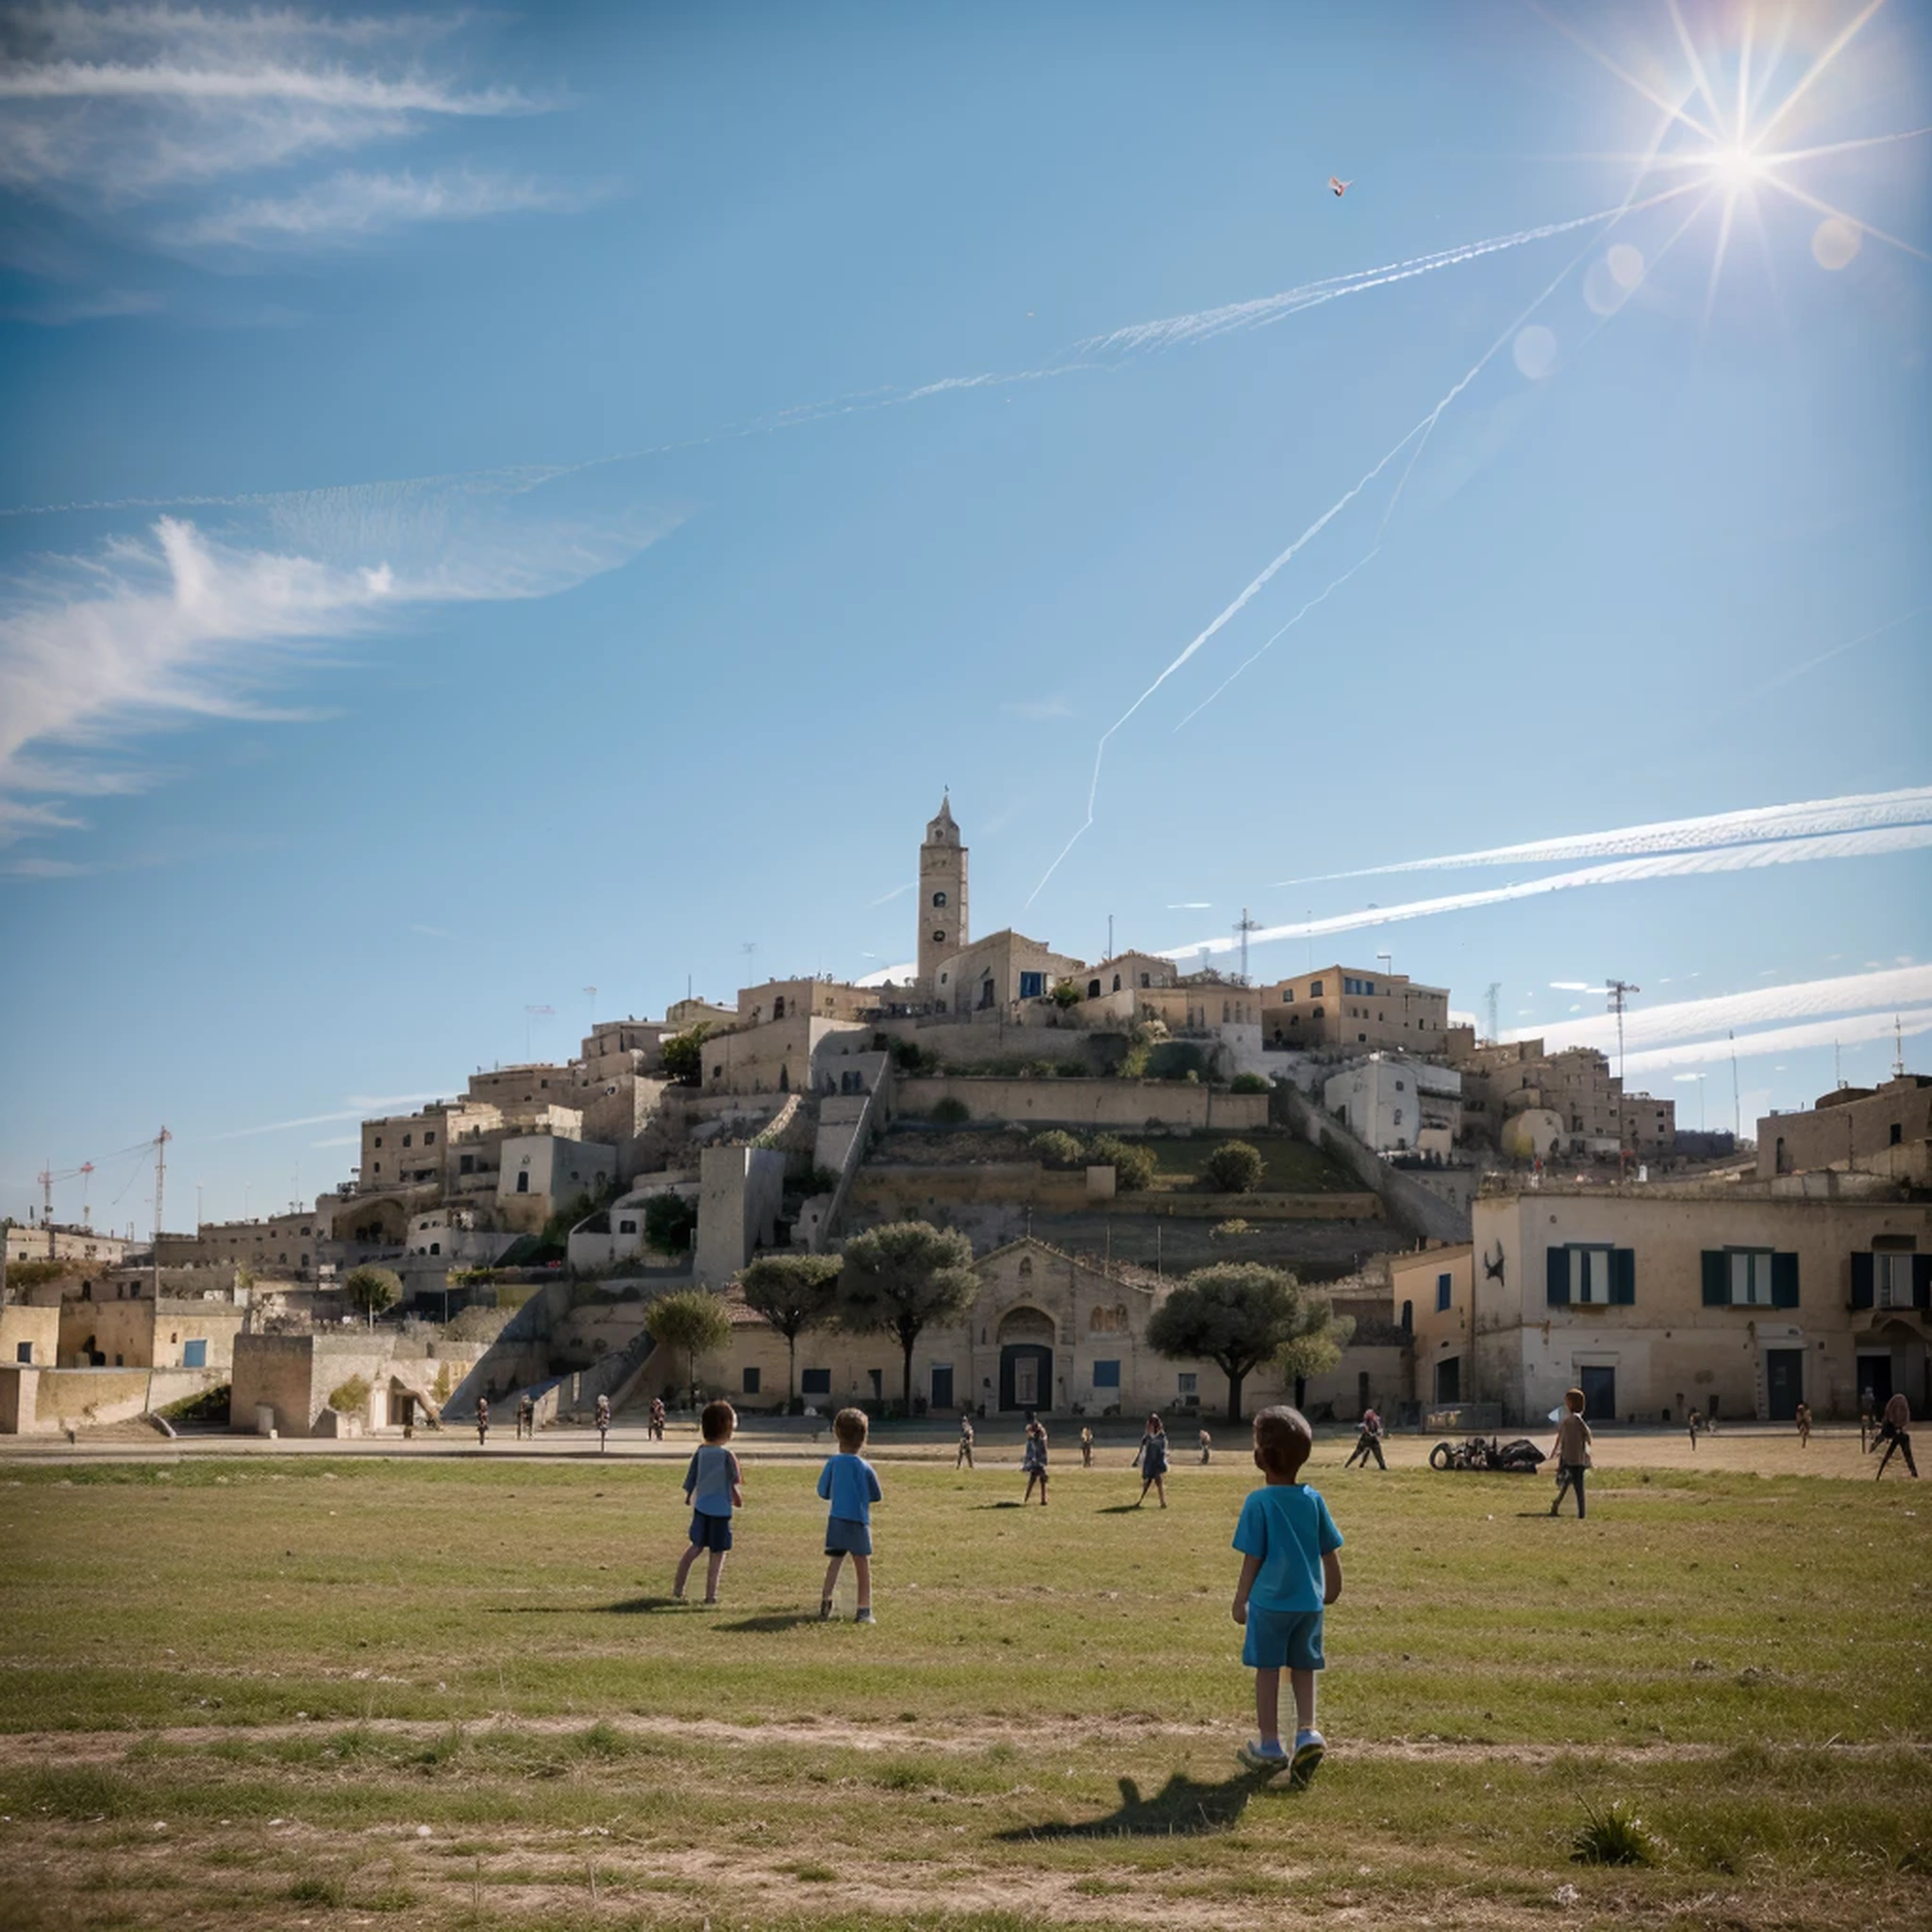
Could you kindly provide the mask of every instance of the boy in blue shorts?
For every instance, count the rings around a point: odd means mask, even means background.
[[[1337,1553],[1343,1540],[1321,1495],[1298,1480],[1312,1449],[1312,1432],[1306,1420],[1293,1407],[1275,1406],[1256,1416],[1253,1458],[1266,1481],[1244,1502],[1232,1544],[1244,1558],[1232,1609],[1234,1620],[1246,1628],[1243,1663],[1255,1670],[1258,1738],[1240,1748],[1240,1760],[1253,1770],[1291,1769],[1301,1782],[1313,1774],[1325,1751],[1325,1742],[1316,1726],[1316,1673],[1324,1666],[1322,1644],[1324,1609],[1341,1594],[1341,1570]],[[1293,1752],[1284,1750],[1279,1729],[1280,1678],[1283,1667],[1289,1670],[1297,1721]]]
[[[822,1593],[821,1621],[831,1618],[838,1577],[846,1556],[852,1558],[856,1591],[856,1622],[870,1624],[874,1622],[871,1602],[870,1560],[873,1546],[869,1525],[869,1505],[883,1498],[877,1474],[861,1454],[868,1433],[868,1418],[862,1411],[848,1407],[837,1412],[832,1424],[839,1450],[825,1463],[818,1484],[818,1495],[830,1503],[824,1550],[830,1561]]]
[[[689,1571],[700,1553],[709,1553],[705,1604],[716,1605],[724,1561],[733,1544],[731,1513],[742,1504],[742,1472],[736,1456],[726,1446],[735,1431],[736,1413],[728,1402],[718,1399],[706,1406],[700,1416],[701,1442],[689,1463],[683,1488],[692,1513],[687,1548],[677,1565],[673,1595],[682,1602]]]

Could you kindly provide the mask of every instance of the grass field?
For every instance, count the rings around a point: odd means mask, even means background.
[[[1922,1487],[1657,1466],[1601,1469],[1588,1523],[1548,1521],[1544,1480],[1346,1472],[1326,1442],[1316,1472],[1348,1539],[1322,1705],[1331,1757],[1304,1793],[1260,1788],[1232,1760],[1251,1708],[1228,1603],[1232,1517],[1251,1477],[1234,1459],[1175,1470],[1168,1511],[1127,1510],[1138,1486],[1116,1448],[1102,1469],[1060,1468],[1049,1510],[1019,1510],[1016,1473],[890,1460],[877,1525],[878,1627],[817,1622],[821,1520],[809,1461],[747,1459],[748,1502],[717,1611],[664,1602],[683,1525],[677,1462],[193,1456],[170,1466],[0,1465],[0,1924],[10,1927],[800,1927],[1264,1926],[1309,1910],[1362,1925],[1842,1928],[1932,1924],[1932,1522]],[[1651,1863],[1606,1867],[1572,1859],[1588,1814],[1622,1804],[1641,1816]]]

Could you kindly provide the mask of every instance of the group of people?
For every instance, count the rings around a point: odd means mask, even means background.
[[[1143,1505],[1150,1488],[1155,1492],[1160,1508],[1167,1508],[1164,1482],[1169,1466],[1168,1438],[1160,1414],[1152,1413],[1130,1466],[1139,1468],[1144,1483],[1136,1508]],[[1028,1411],[1024,1432],[1022,1468],[1028,1479],[1022,1503],[1030,1504],[1036,1488],[1041,1507],[1047,1505],[1051,1475],[1048,1431],[1036,1411]],[[962,1416],[955,1467],[974,1468],[976,1435],[971,1418]],[[1095,1437],[1090,1425],[1083,1425],[1078,1438],[1083,1468],[1092,1467]],[[1202,1460],[1205,1464],[1211,1459],[1211,1436],[1204,1428],[1198,1432]]]
[[[870,1420],[860,1409],[839,1410],[832,1424],[838,1448],[820,1470],[817,1493],[830,1505],[824,1544],[828,1562],[820,1609],[821,1620],[832,1618],[840,1573],[848,1557],[853,1565],[856,1593],[854,1622],[870,1625],[875,1621],[872,1605],[870,1508],[884,1493],[875,1471],[863,1456]],[[706,1561],[704,1604],[716,1605],[725,1560],[734,1544],[733,1515],[743,1504],[742,1467],[728,1446],[736,1430],[736,1414],[730,1402],[719,1399],[706,1405],[700,1417],[700,1442],[688,1466],[682,1490],[692,1514],[686,1547],[676,1564],[672,1591],[676,1600],[685,1600],[689,1574],[701,1556]]]

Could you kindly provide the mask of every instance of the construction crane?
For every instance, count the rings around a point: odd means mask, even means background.
[[[94,1163],[88,1161],[74,1168],[56,1171],[52,1168],[50,1155],[47,1164],[35,1178],[43,1189],[42,1219],[46,1237],[46,1258],[51,1261],[56,1258],[52,1204],[52,1189],[55,1184],[89,1176],[95,1171]]]

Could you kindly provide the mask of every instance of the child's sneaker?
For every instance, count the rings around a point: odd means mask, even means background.
[[[1325,1754],[1325,1740],[1318,1731],[1310,1730],[1298,1732],[1292,1763],[1296,1779],[1304,1783],[1312,1778]]]
[[[1246,1742],[1238,1751],[1238,1760],[1245,1767],[1255,1771],[1277,1772],[1288,1766],[1290,1759],[1279,1740]]]
[[[872,1624],[876,1622],[872,1610],[868,1606],[859,1608],[856,1612],[854,1620],[856,1624]]]

